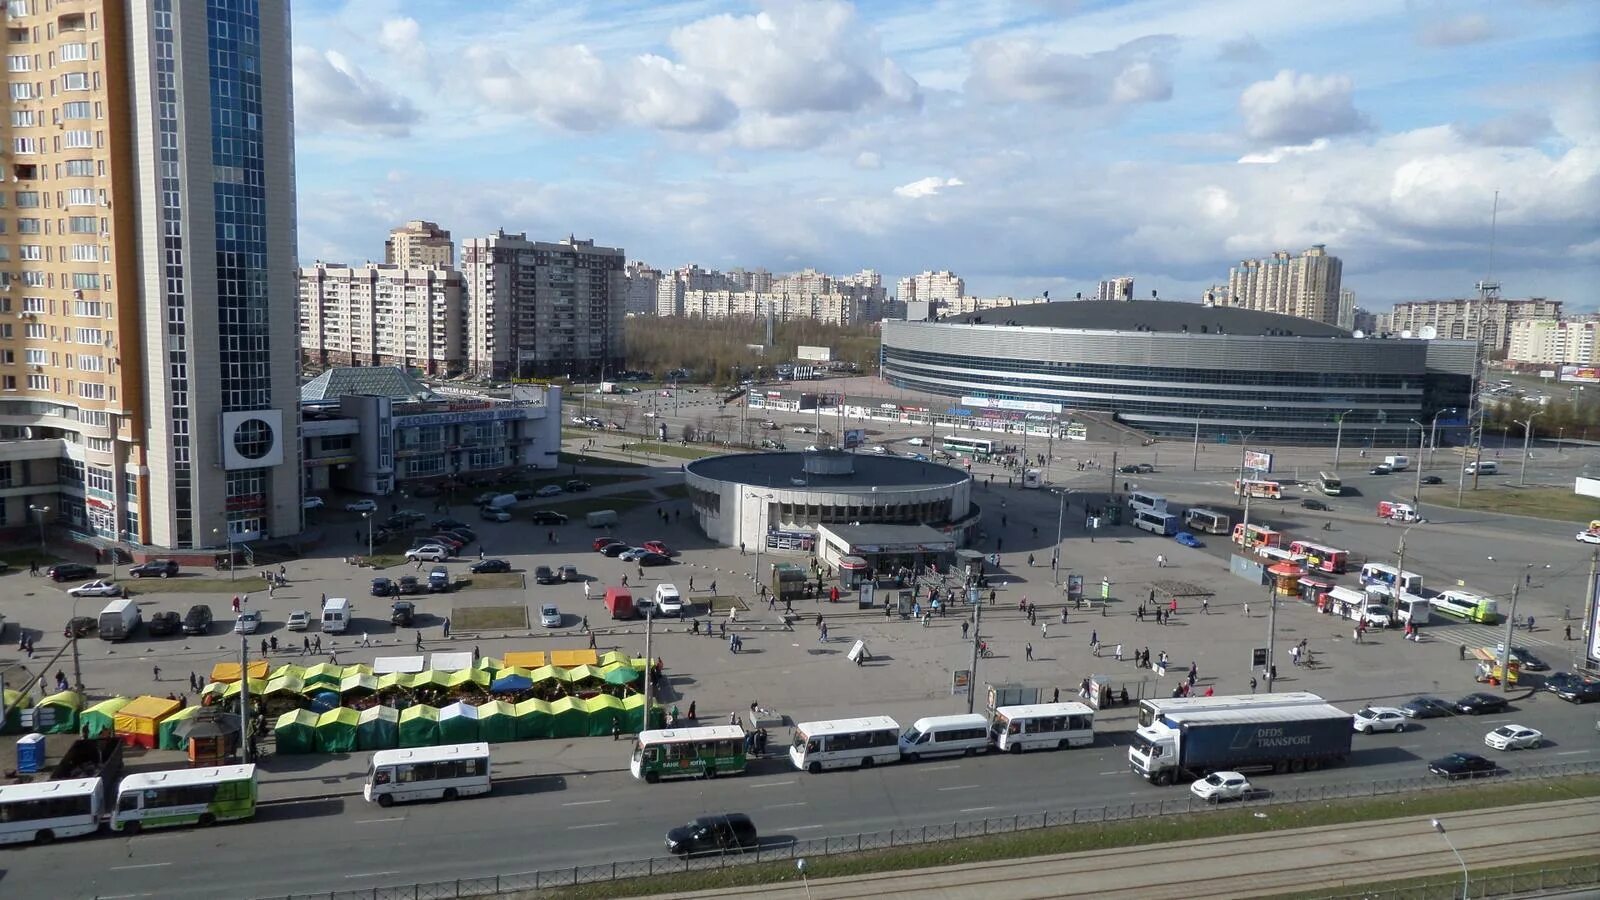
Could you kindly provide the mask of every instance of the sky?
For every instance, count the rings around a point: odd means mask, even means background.
[[[1287,4],[1280,0],[579,0],[296,0],[293,10],[300,255],[303,262],[381,259],[384,234],[407,219],[435,220],[459,241],[503,228],[535,239],[590,238],[657,267],[878,270],[888,282],[927,269],[956,271],[973,294],[1069,298],[1109,276],[1134,275],[1136,296],[1194,300],[1240,260],[1322,244],[1343,260],[1344,285],[1372,310],[1403,299],[1466,296],[1489,275],[1508,297],[1546,296],[1579,311],[1600,307],[1600,0],[1356,0]]]

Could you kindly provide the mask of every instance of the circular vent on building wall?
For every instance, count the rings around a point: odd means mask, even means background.
[[[267,422],[258,418],[250,418],[237,423],[231,438],[235,452],[240,456],[249,460],[262,460],[273,450],[276,439],[272,426]]]

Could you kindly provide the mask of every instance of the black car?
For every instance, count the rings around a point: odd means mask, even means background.
[[[1476,692],[1467,695],[1456,701],[1455,708],[1457,712],[1472,715],[1501,712],[1509,709],[1509,703],[1505,697],[1495,694],[1483,692]]]
[[[1400,707],[1401,711],[1410,718],[1423,719],[1445,717],[1454,715],[1454,706],[1450,703],[1439,698],[1430,696],[1419,696]]]
[[[469,572],[475,574],[502,573],[511,571],[511,564],[505,559],[491,558],[478,561],[469,567]]]
[[[1428,770],[1434,774],[1451,780],[1486,776],[1494,774],[1498,768],[1496,762],[1475,754],[1458,752],[1430,761]]]
[[[179,564],[175,560],[157,559],[129,567],[128,572],[129,576],[134,578],[151,577],[166,578],[176,576],[180,570]]]
[[[601,548],[599,552],[607,557],[614,558],[632,548],[625,542],[618,541],[607,545]]]
[[[176,633],[181,628],[182,619],[176,611],[162,611],[154,614],[147,624],[148,633],[152,636],[164,636]]]
[[[450,575],[447,567],[443,565],[435,565],[430,571],[428,578],[428,589],[429,593],[440,592],[450,592],[452,585]]]
[[[1330,507],[1322,501],[1316,499],[1308,498],[1301,501],[1301,507],[1305,509],[1316,511],[1329,511]]]
[[[1119,467],[1118,471],[1123,474],[1138,474],[1153,473],[1155,468],[1152,464],[1146,463],[1130,464]]]
[[[453,528],[465,527],[466,523],[447,517],[436,520],[432,523],[432,528],[436,530],[441,530]]]
[[[1369,475],[1388,475],[1394,470],[1387,464],[1380,464],[1369,469]]]
[[[398,580],[399,592],[402,595],[415,595],[425,593],[425,588],[421,581],[415,576],[411,575],[407,575],[402,577]]]
[[[577,479],[565,481],[564,488],[566,492],[584,492],[589,490],[592,486],[590,483]]]
[[[202,604],[195,604],[189,609],[184,617],[182,624],[183,633],[187,635],[204,635],[209,633],[213,620],[213,615],[209,606]]]
[[[1557,672],[1546,677],[1543,684],[1544,689],[1553,693],[1561,699],[1576,703],[1584,703],[1600,699],[1600,680],[1577,673]]]
[[[97,628],[97,621],[94,617],[84,616],[71,618],[67,626],[74,637],[81,638],[85,637],[96,632]]]
[[[747,815],[740,813],[727,813],[722,815],[698,817],[687,824],[670,829],[666,836],[666,846],[670,853],[684,855],[736,852],[757,848],[759,840],[755,826]]]
[[[1432,475],[1422,477],[1421,483],[1425,485],[1439,485],[1443,484],[1443,480],[1440,476]]]
[[[1513,645],[1510,656],[1512,661],[1516,662],[1521,670],[1532,672],[1549,671],[1549,665],[1535,655],[1531,651],[1524,647]]]
[[[534,579],[537,584],[544,585],[560,583],[560,579],[555,571],[549,566],[540,565],[536,567],[534,574]]]
[[[415,607],[412,602],[403,600],[393,602],[391,609],[391,624],[404,627],[408,627],[413,624],[415,616]]]
[[[63,563],[50,567],[47,571],[48,577],[57,582],[82,580],[94,577],[97,573],[96,567],[78,563]]]
[[[520,501],[525,501],[535,499],[536,495],[535,489],[526,487],[514,490],[512,493],[515,498]]]
[[[534,524],[545,525],[564,525],[568,520],[568,516],[562,513],[551,510],[534,510],[530,515],[530,519]]]
[[[638,566],[645,567],[650,567],[668,565],[672,562],[671,558],[663,554],[651,552],[647,552],[636,557],[634,561]]]
[[[380,577],[372,579],[370,591],[371,596],[382,597],[397,595],[399,592],[399,587],[394,581],[386,577]]]

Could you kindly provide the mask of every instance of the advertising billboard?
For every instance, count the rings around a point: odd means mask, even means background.
[[[1271,453],[1262,451],[1244,451],[1244,466],[1248,469],[1271,473],[1273,457]]]
[[[1600,665],[1600,578],[1595,578],[1594,593],[1589,602],[1588,637],[1588,656],[1590,665]]]
[[[1570,382],[1588,384],[1600,384],[1600,366],[1588,365],[1561,365],[1559,380],[1563,382]]]
[[[865,441],[865,433],[864,429],[845,429],[842,433],[842,447],[845,449],[853,449],[862,446]]]

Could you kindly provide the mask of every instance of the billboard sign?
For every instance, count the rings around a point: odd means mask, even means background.
[[[1247,469],[1270,473],[1272,469],[1273,457],[1271,453],[1262,451],[1244,451],[1244,464]]]
[[[842,434],[842,445],[844,449],[853,449],[862,446],[865,442],[865,429],[845,429]]]
[[[815,544],[816,536],[814,532],[804,531],[789,531],[775,530],[768,532],[765,538],[766,549],[770,551],[803,552],[810,552]]]
[[[1559,381],[1589,384],[1600,384],[1600,366],[1586,365],[1561,365]]]
[[[1594,596],[1591,596],[1589,605],[1588,638],[1588,654],[1590,666],[1600,665],[1600,578],[1595,578],[1594,583]]]
[[[960,399],[963,406],[968,406],[1029,412],[1056,413],[1061,412],[1062,406],[1058,403],[964,396]]]

